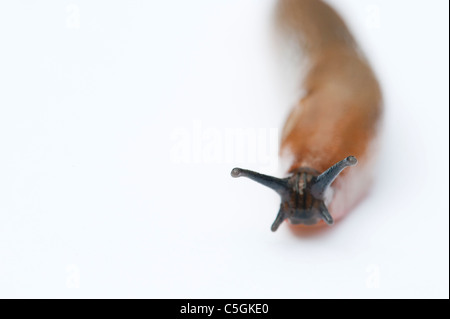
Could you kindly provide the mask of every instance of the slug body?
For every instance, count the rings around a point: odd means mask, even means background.
[[[280,0],[277,7],[277,17],[281,29],[299,44],[308,62],[308,67],[303,83],[304,95],[293,108],[282,130],[280,155],[289,160],[288,178],[280,179],[238,168],[232,169],[232,177],[246,176],[273,189],[280,194],[282,201],[279,212],[272,226],[274,232],[284,220],[289,220],[292,225],[316,225],[331,224],[344,215],[362,199],[370,187],[372,167],[382,112],[382,99],[379,84],[369,65],[344,22],[332,8],[320,0]],[[355,166],[358,161],[358,166],[344,170],[347,166]]]

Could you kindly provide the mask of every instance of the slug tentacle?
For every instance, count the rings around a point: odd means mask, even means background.
[[[283,210],[282,205],[281,206],[276,218],[271,227],[271,231],[274,232],[276,231],[281,224],[286,218],[286,216]]]
[[[234,168],[231,172],[231,176],[235,178],[243,176],[251,179],[254,181],[259,183],[272,189],[281,195],[285,192],[288,187],[287,181],[283,179],[279,179],[274,177],[262,174],[249,170],[238,168]]]
[[[311,192],[313,196],[319,199],[324,199],[324,194],[326,190],[341,172],[345,168],[349,166],[353,166],[357,164],[357,160],[354,156],[350,156],[335,164],[328,169],[316,178],[314,185],[312,187]]]
[[[319,209],[320,210],[320,214],[323,220],[329,225],[333,225],[334,221],[325,204],[322,202]]]

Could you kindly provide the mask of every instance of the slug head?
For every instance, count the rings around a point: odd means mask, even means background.
[[[282,222],[287,218],[293,224],[313,225],[323,220],[329,225],[333,224],[333,219],[328,211],[324,201],[326,191],[343,169],[349,166],[353,166],[357,164],[357,158],[350,156],[335,164],[321,174],[315,170],[308,168],[300,168],[286,178],[281,179],[240,168],[234,168],[231,172],[231,177],[247,177],[276,191],[281,196],[281,205],[277,216],[271,228],[272,231],[276,231]]]

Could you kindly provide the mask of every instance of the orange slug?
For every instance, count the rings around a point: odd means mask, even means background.
[[[271,229],[275,232],[283,221],[288,220],[291,225],[331,225],[352,209],[368,192],[372,178],[372,163],[375,157],[376,144],[382,115],[382,96],[379,84],[370,66],[342,18],[328,5],[320,0],[280,0],[277,7],[277,14],[282,28],[293,35],[307,57],[309,66],[302,84],[305,93],[291,111],[282,130],[280,149],[280,156],[290,159],[290,166],[287,177],[281,179],[257,173],[246,169],[235,168],[230,172],[233,177],[244,176],[275,190],[281,196],[281,206]]]

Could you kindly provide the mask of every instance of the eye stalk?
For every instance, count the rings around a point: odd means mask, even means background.
[[[316,181],[312,187],[311,192],[313,196],[319,199],[324,199],[324,194],[327,189],[342,171],[345,168],[349,166],[353,166],[357,164],[357,160],[354,156],[350,156],[335,164],[328,169],[316,178]]]
[[[235,178],[244,176],[254,181],[272,189],[281,195],[287,190],[288,186],[287,179],[278,179],[278,178],[262,174],[252,171],[244,169],[238,168],[234,168],[231,172],[231,176]]]
[[[310,170],[306,173],[307,168],[284,179],[281,179],[240,168],[234,168],[231,172],[231,176],[235,178],[243,176],[272,189],[280,195],[281,199],[281,203],[279,211],[275,220],[271,227],[272,232],[276,231],[281,224],[285,219],[289,219],[292,223],[297,224],[301,223],[309,225],[315,223],[321,219],[330,226],[334,223],[333,219],[324,202],[324,195],[326,191],[341,172],[348,166],[353,166],[357,164],[357,160],[354,156],[350,156],[335,164],[321,174],[316,174],[312,175]]]

